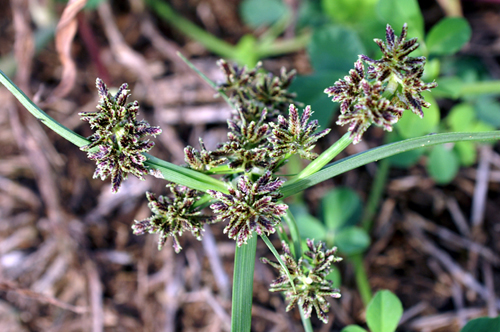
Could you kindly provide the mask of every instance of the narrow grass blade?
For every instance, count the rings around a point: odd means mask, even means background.
[[[66,127],[61,124],[47,114],[43,111],[28,98],[5,74],[0,69],[0,81],[14,96],[29,112],[44,124],[58,134],[67,140],[76,145],[80,147],[87,145],[91,142],[90,141]]]
[[[477,141],[500,140],[500,131],[491,131],[489,132],[451,133],[428,135],[422,137],[409,139],[402,141],[385,145],[351,156],[330,164],[316,173],[297,181],[286,184],[280,190],[284,197],[287,197],[333,177],[369,163],[394,155],[419,148],[442,144],[463,141]]]
[[[240,247],[236,246],[234,270],[233,283],[232,306],[231,331],[245,332],[249,332],[251,328],[251,316],[253,293],[253,282],[255,262],[257,238],[256,234],[252,234],[254,235],[248,240],[247,244]]]
[[[144,154],[148,158],[146,165],[151,168],[159,170],[165,179],[197,190],[206,191],[209,189],[225,192],[227,192],[227,189],[223,182],[204,174],[179,166],[173,164],[154,157],[148,154]],[[29,112],[44,124],[62,137],[79,147],[89,145],[90,141],[61,124],[44,112],[36,105],[0,70],[0,81],[18,100]]]

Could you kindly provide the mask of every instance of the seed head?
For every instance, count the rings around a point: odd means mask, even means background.
[[[310,106],[307,106],[300,117],[298,110],[295,105],[290,104],[289,109],[289,116],[287,121],[283,116],[279,115],[277,123],[269,123],[273,129],[269,140],[273,145],[272,157],[277,157],[291,153],[298,153],[301,158],[312,160],[316,158],[317,154],[312,151],[318,139],[326,135],[331,131],[328,128],[320,132],[315,133],[319,126],[317,120],[308,122],[313,112]]]
[[[339,80],[332,86],[324,90],[335,102],[339,102],[341,113],[336,124],[343,125],[348,124],[351,137],[354,144],[359,142],[363,134],[372,123],[382,127],[388,131],[392,131],[392,127],[401,117],[404,110],[409,109],[418,116],[423,117],[422,107],[430,107],[429,103],[424,100],[422,92],[438,86],[435,82],[425,83],[421,80],[425,63],[425,57],[409,57],[410,53],[417,49],[419,45],[416,38],[406,40],[408,25],[404,24],[400,37],[396,36],[391,26],[387,25],[385,42],[379,39],[374,40],[382,51],[382,59],[374,60],[364,55],[360,55],[360,59],[354,64],[355,68],[350,71],[349,75]],[[364,66],[363,61],[367,63],[368,67]]]
[[[193,208],[193,204],[200,198],[197,192],[184,186],[178,186],[174,184],[167,185],[171,192],[174,198],[159,195],[158,199],[155,194],[148,192],[146,194],[149,201],[148,205],[153,213],[151,217],[141,221],[136,221],[132,228],[134,234],[139,235],[145,234],[146,232],[151,234],[158,233],[160,236],[157,250],[161,250],[169,235],[173,238],[173,246],[177,254],[182,249],[177,236],[182,236],[184,231],[189,231],[199,240],[201,240],[204,223],[210,221],[210,218],[201,214],[198,208]]]
[[[270,171],[268,171],[253,183],[247,176],[241,176],[236,187],[229,187],[229,194],[210,190],[206,192],[219,201],[210,206],[213,211],[217,216],[217,221],[228,221],[228,225],[225,227],[224,232],[229,234],[229,238],[236,239],[238,246],[245,244],[252,235],[253,230],[259,235],[263,233],[267,235],[275,232],[275,225],[281,221],[281,216],[286,213],[287,208],[287,204],[278,204],[277,201],[281,196],[278,190],[284,181],[278,179],[272,180]]]
[[[134,175],[143,180],[144,175],[148,174],[148,169],[143,165],[146,158],[143,153],[148,152],[155,144],[148,140],[142,140],[146,135],[155,136],[161,133],[161,128],[151,126],[145,120],[137,121],[139,106],[138,102],[126,103],[128,96],[127,83],[121,86],[115,96],[111,95],[102,80],[97,79],[96,84],[100,97],[100,101],[97,107],[98,111],[89,113],[79,113],[83,121],[87,121],[95,132],[88,139],[92,142],[88,145],[84,146],[80,149],[87,152],[89,159],[96,161],[96,168],[93,178],[99,177],[104,180],[111,175],[112,191],[117,193],[123,180],[127,178],[128,172]]]
[[[313,240],[307,239],[308,250],[304,254],[297,262],[292,256],[288,246],[284,241],[282,244],[284,253],[280,256],[287,268],[292,281],[288,276],[286,272],[280,264],[270,261],[266,258],[261,258],[262,262],[269,264],[279,271],[280,276],[271,283],[270,288],[270,292],[285,292],[287,299],[290,301],[286,309],[288,311],[298,304],[302,307],[305,317],[310,318],[313,307],[319,319],[328,324],[328,317],[326,314],[329,310],[330,305],[327,299],[329,297],[340,298],[340,291],[332,287],[332,280],[325,279],[331,271],[331,264],[342,260],[343,259],[335,256],[336,247],[327,250],[325,243],[321,242],[315,245]]]

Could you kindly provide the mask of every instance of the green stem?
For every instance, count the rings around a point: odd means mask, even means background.
[[[207,32],[190,21],[184,18],[178,13],[173,10],[166,2],[157,0],[146,0],[146,4],[152,8],[155,13],[184,34],[190,38],[200,43],[208,50],[226,58],[234,58],[235,54],[235,47],[232,45],[222,40]]]
[[[305,317],[304,310],[303,312],[302,306],[299,306],[301,319],[304,327],[305,332],[313,332],[313,328],[310,319]]]
[[[257,45],[257,49],[256,51],[258,58],[281,55],[282,54],[291,53],[302,49],[308,45],[311,37],[311,33],[305,32],[294,38],[281,40],[274,40],[271,44],[267,43],[262,43]]]
[[[205,192],[210,189],[226,193],[228,193],[226,185],[221,181],[199,172],[180,166],[167,162],[146,153],[144,155],[148,158],[145,165],[153,169],[159,170],[162,174],[165,180],[189,187],[190,188]]]
[[[217,91],[231,108],[235,110],[237,109],[230,99],[225,93],[220,91],[220,90],[216,83],[211,80],[203,73],[191,62],[179,52],[177,52],[177,55],[194,71],[206,82],[216,91]]]
[[[289,279],[291,285],[294,291],[295,292],[296,292],[295,285],[291,275],[290,276],[289,270],[285,263],[284,263],[276,249],[271,242],[267,236],[263,233],[260,236],[269,249],[273,254],[278,261],[284,271]]]
[[[302,257],[301,238],[298,228],[293,215],[288,208],[287,213],[284,217],[284,219],[287,224],[289,228],[292,239],[293,244],[292,253],[296,261],[297,261]],[[301,317],[302,323],[306,332],[313,332],[312,325],[310,319],[305,316],[302,306],[299,306],[300,315]]]
[[[360,293],[361,298],[365,307],[366,307],[371,300],[372,296],[372,293],[363,261],[363,257],[361,253],[359,254],[350,255],[349,259],[352,263],[354,267],[355,271],[355,277],[358,289]]]
[[[67,140],[79,147],[81,147],[90,144],[90,141],[74,132],[68,128],[64,126],[55,120],[43,111],[28,98],[5,74],[0,69],[0,81],[14,96],[29,112],[44,124],[58,134]]]
[[[460,86],[460,91],[459,96],[473,95],[486,94],[496,94],[500,93],[500,80],[493,80],[489,81],[482,81],[470,83],[462,83]]]
[[[384,190],[388,175],[390,166],[390,163],[388,159],[383,159],[378,163],[378,167],[366,205],[363,215],[362,219],[361,224],[364,230],[369,233],[371,229],[375,215],[381,199]]]
[[[352,142],[352,138],[350,136],[350,132],[348,132],[342,136],[342,137],[308,165],[295,177],[291,181],[287,182],[288,185],[292,184],[298,181],[306,178],[316,173],[326,165],[341,152]]]
[[[253,280],[255,263],[257,236],[253,235],[246,244],[239,247],[236,244],[233,282],[232,305],[231,331],[245,332],[249,332],[251,328],[251,317],[253,293]]]
[[[301,238],[300,233],[293,215],[290,210],[291,209],[288,209],[286,215],[283,216],[284,219],[288,226],[292,240],[293,244],[293,247],[291,248],[293,252],[292,253],[295,259],[298,260],[302,255]]]

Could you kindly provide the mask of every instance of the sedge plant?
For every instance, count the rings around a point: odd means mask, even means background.
[[[159,234],[158,249],[163,249],[168,238],[172,238],[173,248],[178,254],[182,249],[180,237],[187,233],[202,241],[204,224],[225,223],[224,233],[236,243],[232,300],[232,331],[250,331],[254,264],[258,236],[264,241],[275,257],[276,261],[265,258],[260,260],[277,270],[277,276],[270,286],[270,291],[284,293],[288,302],[287,310],[299,307],[305,331],[313,331],[310,319],[313,311],[322,322],[328,323],[329,299],[342,296],[327,277],[340,258],[335,247],[329,249],[324,242],[307,239],[307,250],[302,250],[301,239],[294,217],[284,199],[316,184],[366,164],[406,151],[449,142],[493,140],[500,140],[500,131],[473,133],[450,133],[419,137],[385,145],[330,163],[341,152],[349,145],[358,143],[372,123],[390,132],[406,110],[422,118],[429,104],[421,94],[436,87],[436,83],[421,81],[426,58],[409,56],[419,45],[416,38],[407,38],[406,23],[398,37],[387,24],[385,41],[375,39],[382,52],[382,58],[377,60],[361,55],[348,75],[326,88],[325,93],[342,106],[337,124],[348,126],[348,132],[319,156],[314,150],[317,141],[327,135],[331,130],[319,128],[317,120],[312,120],[313,110],[296,102],[294,94],[287,91],[296,72],[283,69],[279,75],[266,74],[259,66],[253,69],[232,65],[222,59],[218,63],[226,79],[218,85],[210,81],[196,69],[232,107],[233,111],[228,123],[227,141],[221,143],[213,150],[208,150],[201,138],[198,146],[186,146],[184,166],[178,166],[148,154],[155,144],[148,139],[162,133],[160,128],[138,119],[139,103],[128,101],[129,91],[125,83],[112,95],[102,80],[96,79],[100,100],[95,112],[81,114],[83,120],[88,122],[94,133],[86,138],[75,133],[53,119],[37,107],[8,77],[1,73],[0,80],[34,116],[63,137],[78,146],[96,163],[94,178],[111,179],[112,192],[117,192],[129,174],[143,179],[148,175],[164,179],[170,192],[167,196],[146,192],[152,215],[144,220],[137,220],[131,225],[134,235]],[[279,175],[280,169],[293,154],[312,162],[292,177]],[[268,236],[278,232],[282,241],[281,255],[273,246]]]

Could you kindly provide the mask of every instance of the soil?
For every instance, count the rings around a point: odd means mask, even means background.
[[[95,165],[76,147],[37,122],[4,88],[0,88],[0,281],[0,331],[166,331],[229,331],[231,309],[230,295],[235,243],[222,233],[224,225],[217,224],[207,228],[202,243],[188,234],[181,238],[182,252],[175,255],[170,239],[161,251],[157,251],[157,237],[153,235],[135,236],[130,229],[134,221],[150,216],[145,191],[166,194],[164,182],[149,178],[142,182],[130,175],[118,194],[111,194],[109,180],[92,179]],[[98,101],[94,80],[99,76],[111,87],[128,82],[134,99],[141,103],[141,116],[163,129],[152,155],[182,165],[185,145],[198,146],[198,138],[202,136],[208,148],[225,139],[228,108],[220,97],[175,55],[179,50],[212,80],[222,80],[216,64],[217,57],[163,22],[139,0],[103,2],[98,8],[80,12],[73,21],[77,32],[72,41],[70,25],[36,49],[43,29],[53,28],[61,18],[66,4],[60,1],[0,0],[0,67],[50,116],[83,136],[92,135],[88,125],[80,121],[77,113],[93,111]],[[457,177],[448,185],[437,185],[425,171],[425,157],[416,166],[406,169],[391,168],[373,221],[372,244],[363,258],[373,292],[387,288],[399,296],[405,309],[399,331],[456,332],[470,319],[487,315],[498,316],[500,283],[500,148],[496,145],[479,146],[478,163],[468,168],[461,168]],[[496,1],[463,1],[463,13],[472,26],[473,37],[461,54],[477,57],[493,77],[500,80],[500,3]],[[270,267],[257,261],[254,287],[252,332],[303,331],[298,310],[286,311],[286,301],[281,295],[268,292],[268,285],[277,276]],[[236,43],[243,34],[251,32],[239,18],[237,0],[174,0],[169,2],[181,15],[228,42]],[[338,265],[342,276],[341,299],[332,301],[328,324],[324,325],[312,315],[315,331],[339,331],[348,324],[364,324],[364,307],[357,289],[352,265],[346,259]],[[304,194],[311,213],[316,214],[321,197],[332,188],[348,185],[367,201],[378,165],[370,164],[308,189]],[[276,74],[282,66],[296,68],[301,75],[312,71],[304,50],[284,56],[264,59],[264,68]],[[427,29],[444,16],[443,1],[420,1]],[[341,158],[381,144],[383,132],[371,129],[362,143],[347,149]],[[332,124],[333,132],[317,149],[325,148],[346,131]],[[76,67],[69,74],[63,70],[61,61],[67,61],[71,55]],[[264,243],[258,242],[257,257],[272,257]],[[444,114],[454,102],[440,101]],[[59,58],[57,44],[70,50]],[[279,238],[272,237],[273,243],[279,248]],[[292,6],[297,0],[284,1]]]

